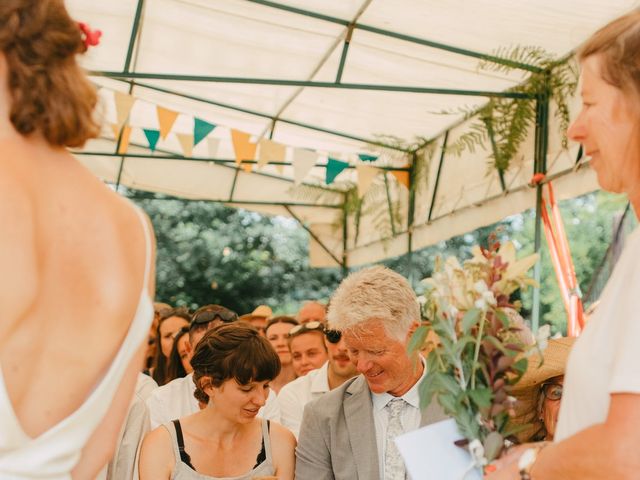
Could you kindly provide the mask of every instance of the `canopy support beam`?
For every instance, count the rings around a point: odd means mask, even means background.
[[[343,279],[347,277],[349,273],[348,260],[348,222],[348,215],[345,203],[342,206],[343,213],[342,218],[342,236],[343,234],[342,243],[343,250],[342,255],[342,277]]]
[[[188,157],[176,154],[169,154],[159,155],[126,153],[124,156],[134,158],[145,158],[163,160],[181,160],[199,162],[212,162],[218,164],[230,164],[237,165],[236,159],[229,159],[205,157]],[[109,156],[114,155],[109,152],[73,151],[75,155],[96,156]],[[412,167],[391,167],[381,166],[375,168],[388,172],[393,172],[397,171],[404,172],[409,172]],[[269,161],[264,164],[272,165],[293,166],[293,162]],[[255,160],[242,160],[242,164],[246,164],[257,165],[259,162]],[[318,163],[313,166],[319,168],[327,168],[327,163]],[[354,164],[344,167],[345,170],[350,169],[355,169]],[[338,190],[328,189],[327,190],[338,193],[344,193]],[[251,173],[261,174],[261,172],[253,172]],[[122,154],[116,154],[116,156],[123,156]]]
[[[302,220],[293,212],[289,206],[284,207],[293,219],[294,218],[309,234],[320,246],[337,264],[339,266],[343,269],[345,268],[346,264],[338,259],[334,254],[317,236],[310,228],[306,226]]]
[[[119,79],[134,79],[169,80],[189,82],[218,83],[261,85],[318,88],[371,91],[379,91],[426,94],[482,97],[495,98],[528,99],[535,98],[535,95],[521,92],[453,89],[430,87],[422,87],[406,85],[392,85],[357,83],[344,83],[313,81],[242,77],[230,77],[164,73],[101,71],[90,71],[88,75]]]
[[[338,70],[335,81],[337,83],[341,82],[343,72],[346,61],[347,55],[351,40],[355,23],[351,23],[348,27],[345,38],[342,52]]]
[[[133,61],[133,56],[137,40],[139,39],[141,28],[142,14],[144,6],[144,0],[138,0],[136,11],[134,19],[126,57],[124,67],[124,72],[129,72]],[[122,156],[119,167],[115,189],[116,193],[119,191],[125,160],[125,156]],[[124,124],[118,135],[115,152],[119,154],[121,146],[124,128]],[[132,81],[129,85],[128,93],[131,95],[135,84]]]
[[[461,48],[387,30],[363,24],[356,23],[355,28],[377,34],[383,36],[394,38],[432,48],[446,51],[456,54],[492,62],[498,64],[533,72],[541,72],[540,68],[535,66],[500,58],[492,55]],[[329,22],[346,26],[349,25],[348,21],[343,19],[306,10],[266,0],[247,0],[247,1],[269,7]]]
[[[427,223],[431,222],[438,191],[439,183],[441,175],[442,168],[445,156],[448,142],[449,131],[446,131],[443,142],[442,147],[440,158],[436,175],[432,197],[428,215]]]
[[[546,162],[548,147],[548,126],[549,104],[549,74],[547,74],[545,84],[545,91],[540,94],[536,102],[535,154],[534,163],[534,174],[539,173],[546,174],[547,167]],[[541,303],[540,294],[541,268],[541,259],[539,258],[534,267],[534,279],[537,283],[533,290],[532,307],[532,330],[534,333],[538,330],[540,323],[540,307]],[[541,250],[541,242],[542,228],[541,221],[542,195],[543,183],[538,183],[536,187],[536,207],[535,222],[534,245],[534,252],[539,254]]]
[[[412,153],[412,161],[409,174],[409,194],[407,222],[408,241],[407,250],[407,266],[408,278],[411,285],[414,286],[413,250],[413,229],[415,210],[416,182],[416,175],[417,153]]]
[[[409,150],[401,148],[371,139],[348,134],[344,132],[337,131],[316,126],[301,122],[266,114],[256,111],[247,109],[229,104],[218,102],[194,95],[183,93],[173,90],[145,83],[135,82],[136,87],[143,88],[207,104],[271,120],[271,126],[270,139],[272,139],[276,123],[279,122],[318,132],[330,134],[338,137],[378,146],[402,152],[408,152]],[[114,80],[134,84],[134,81],[121,78],[113,78]]]
[[[389,218],[390,223],[393,237],[396,235],[396,230],[394,218],[393,214],[391,198],[389,189],[389,185],[388,178],[385,171],[384,176],[385,188],[387,203]]]

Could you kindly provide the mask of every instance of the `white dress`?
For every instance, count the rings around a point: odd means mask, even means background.
[[[605,421],[608,414],[611,393],[640,393],[640,228],[636,228],[628,238],[625,247],[601,296],[600,304],[575,344],[569,357],[564,384],[564,391],[555,438],[560,441],[586,428]]]
[[[127,368],[134,354],[147,337],[153,317],[153,304],[148,294],[147,289],[151,255],[151,241],[147,223],[141,213],[137,210],[143,225],[146,242],[146,260],[144,282],[135,316],[120,348],[105,375],[97,384],[91,393],[79,408],[63,420],[35,438],[28,436],[23,430],[17,419],[8,395],[0,367],[0,479],[32,479],[67,480],[71,478],[71,472],[80,459],[82,449],[98,425],[105,416]]]

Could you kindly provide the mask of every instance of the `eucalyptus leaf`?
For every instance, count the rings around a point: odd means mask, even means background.
[[[492,461],[498,457],[500,453],[504,446],[504,439],[502,435],[497,432],[490,432],[487,436],[484,442],[485,455],[488,461]]]
[[[492,397],[493,397],[491,389],[487,387],[483,388],[477,388],[468,392],[468,395],[475,404],[480,408],[485,408],[490,406],[492,402]]]
[[[418,327],[411,337],[407,348],[409,355],[411,355],[420,350],[424,344],[430,329],[429,327],[423,325]]]
[[[469,333],[470,330],[479,322],[482,312],[479,308],[473,308],[468,310],[463,317],[462,322],[462,329],[465,334]]]

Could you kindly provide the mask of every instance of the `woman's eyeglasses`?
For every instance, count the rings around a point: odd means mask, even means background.
[[[561,400],[563,392],[563,385],[554,383],[547,383],[542,385],[542,393],[546,399],[554,401]]]

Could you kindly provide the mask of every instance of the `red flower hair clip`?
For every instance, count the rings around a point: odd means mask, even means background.
[[[82,22],[78,22],[78,25],[83,35],[82,36],[84,44],[87,49],[91,46],[96,46],[99,44],[102,33],[100,30],[92,30],[88,24]]]

